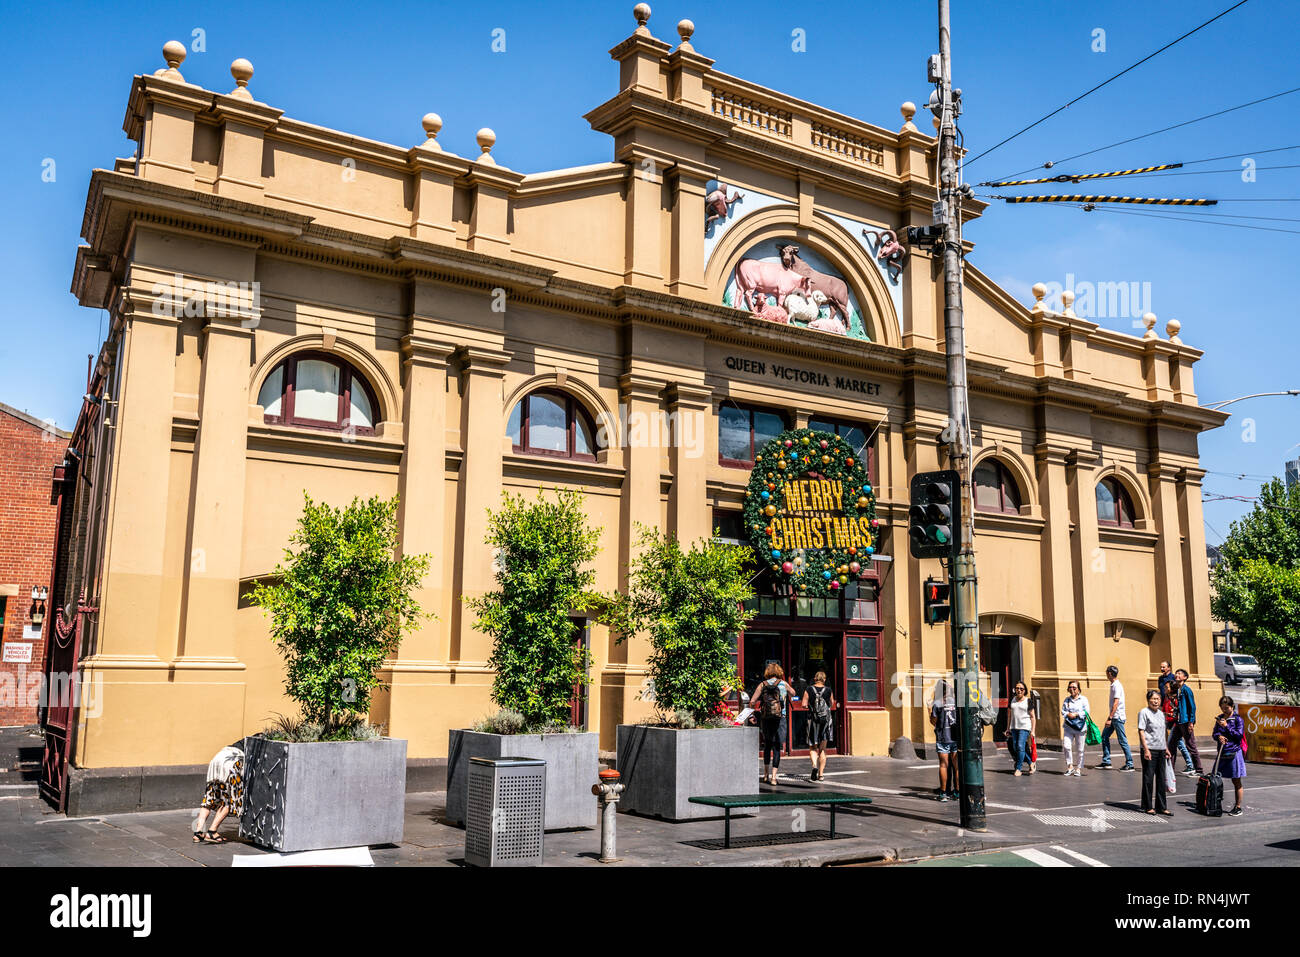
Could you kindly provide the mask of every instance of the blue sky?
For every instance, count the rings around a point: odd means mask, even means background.
[[[203,31],[205,52],[191,52],[181,69],[187,79],[211,89],[230,89],[229,62],[240,55],[255,63],[254,95],[299,119],[402,145],[421,142],[420,116],[432,109],[445,119],[440,141],[455,153],[475,155],[474,131],[490,125],[499,135],[494,154],[503,164],[528,172],[609,160],[613,147],[580,117],[617,91],[617,67],[605,52],[633,30],[632,0],[598,3],[334,3],[0,4],[0,39],[11,92],[0,103],[9,146],[0,153],[0,193],[6,213],[0,253],[8,299],[0,348],[0,400],[68,427],[76,417],[88,355],[102,336],[104,314],[77,306],[68,291],[90,171],[132,151],[120,128],[132,75],[161,67],[161,43]],[[1300,202],[1224,203],[1210,212],[1282,218],[1240,222],[1296,232],[1277,232],[1080,210],[997,204],[966,231],[977,247],[970,260],[1025,302],[1035,282],[1148,282],[1161,336],[1168,318],[1181,320],[1183,341],[1207,352],[1194,378],[1202,402],[1299,386],[1295,291]],[[902,100],[926,101],[925,56],[938,51],[934,2],[798,4],[751,2],[653,3],[652,33],[675,44],[678,19],[695,20],[694,44],[718,69],[890,128],[897,128]],[[972,156],[1231,5],[1232,0],[1134,2],[953,2],[954,82],[964,90],[963,132]],[[1294,39],[1300,29],[1300,5],[1288,0],[1251,0],[1245,6],[971,166],[966,178],[979,183],[1299,85]],[[1057,171],[1081,172],[1193,160],[1300,145],[1299,93],[1062,165]],[[1201,438],[1206,494],[1254,495],[1260,476],[1280,474],[1284,460],[1300,456],[1300,398],[1267,398],[1236,404],[1227,426]],[[1186,168],[1229,172],[1107,182],[1106,192],[1260,200],[1300,196],[1300,169],[1262,169],[1300,162],[1298,150],[1258,155],[1255,183],[1242,182],[1239,157]],[[1207,538],[1217,542],[1246,504],[1206,502]],[[1110,327],[1132,332],[1131,317],[1097,319]],[[492,52],[493,30],[504,30],[505,52]],[[794,30],[804,30],[806,53],[791,49]],[[54,182],[41,179],[53,159]]]

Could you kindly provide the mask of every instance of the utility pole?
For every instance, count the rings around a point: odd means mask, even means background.
[[[951,631],[961,749],[960,792],[960,819],[963,829],[986,831],[985,795],[982,756],[983,726],[978,717],[979,696],[977,579],[973,543],[974,517],[970,461],[971,438],[968,406],[962,299],[960,189],[956,153],[956,117],[961,101],[953,99],[949,0],[938,0],[939,32],[939,62],[938,93],[940,112],[939,149],[940,195],[943,231],[944,309],[949,421],[945,435],[952,467],[961,477],[962,523],[953,530],[957,540],[951,575]]]

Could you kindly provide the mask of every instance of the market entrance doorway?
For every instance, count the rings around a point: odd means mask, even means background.
[[[787,682],[794,690],[795,699],[787,711],[787,741],[785,754],[805,755],[809,753],[807,734],[809,712],[798,702],[818,671],[824,671],[838,707],[832,716],[834,746],[828,749],[829,753],[848,753],[844,702],[843,637],[841,632],[787,631],[763,631],[747,631],[743,637],[739,666],[747,693],[752,693],[761,681],[768,662],[781,664]]]

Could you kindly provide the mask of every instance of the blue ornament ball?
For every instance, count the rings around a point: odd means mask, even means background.
[[[875,550],[873,546],[866,546],[864,550],[867,555],[873,554]]]
[[[781,558],[781,551],[773,549],[771,553],[772,558],[778,560]]]
[[[833,577],[830,571],[823,572],[823,577],[825,580],[829,580]]]
[[[764,501],[770,498],[770,492],[766,491],[761,491],[761,497]]]

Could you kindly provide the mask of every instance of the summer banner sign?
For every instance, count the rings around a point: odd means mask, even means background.
[[[1254,762],[1293,765],[1300,765],[1300,707],[1244,703],[1238,708],[1244,722],[1248,745],[1247,760]]]
[[[766,445],[757,456],[746,493],[744,516],[749,537],[761,560],[768,565],[778,582],[788,585],[800,596],[819,597],[836,595],[841,588],[867,573],[875,549],[877,529],[874,492],[868,476],[865,449],[855,449],[843,438],[827,432],[798,429],[785,431]]]

